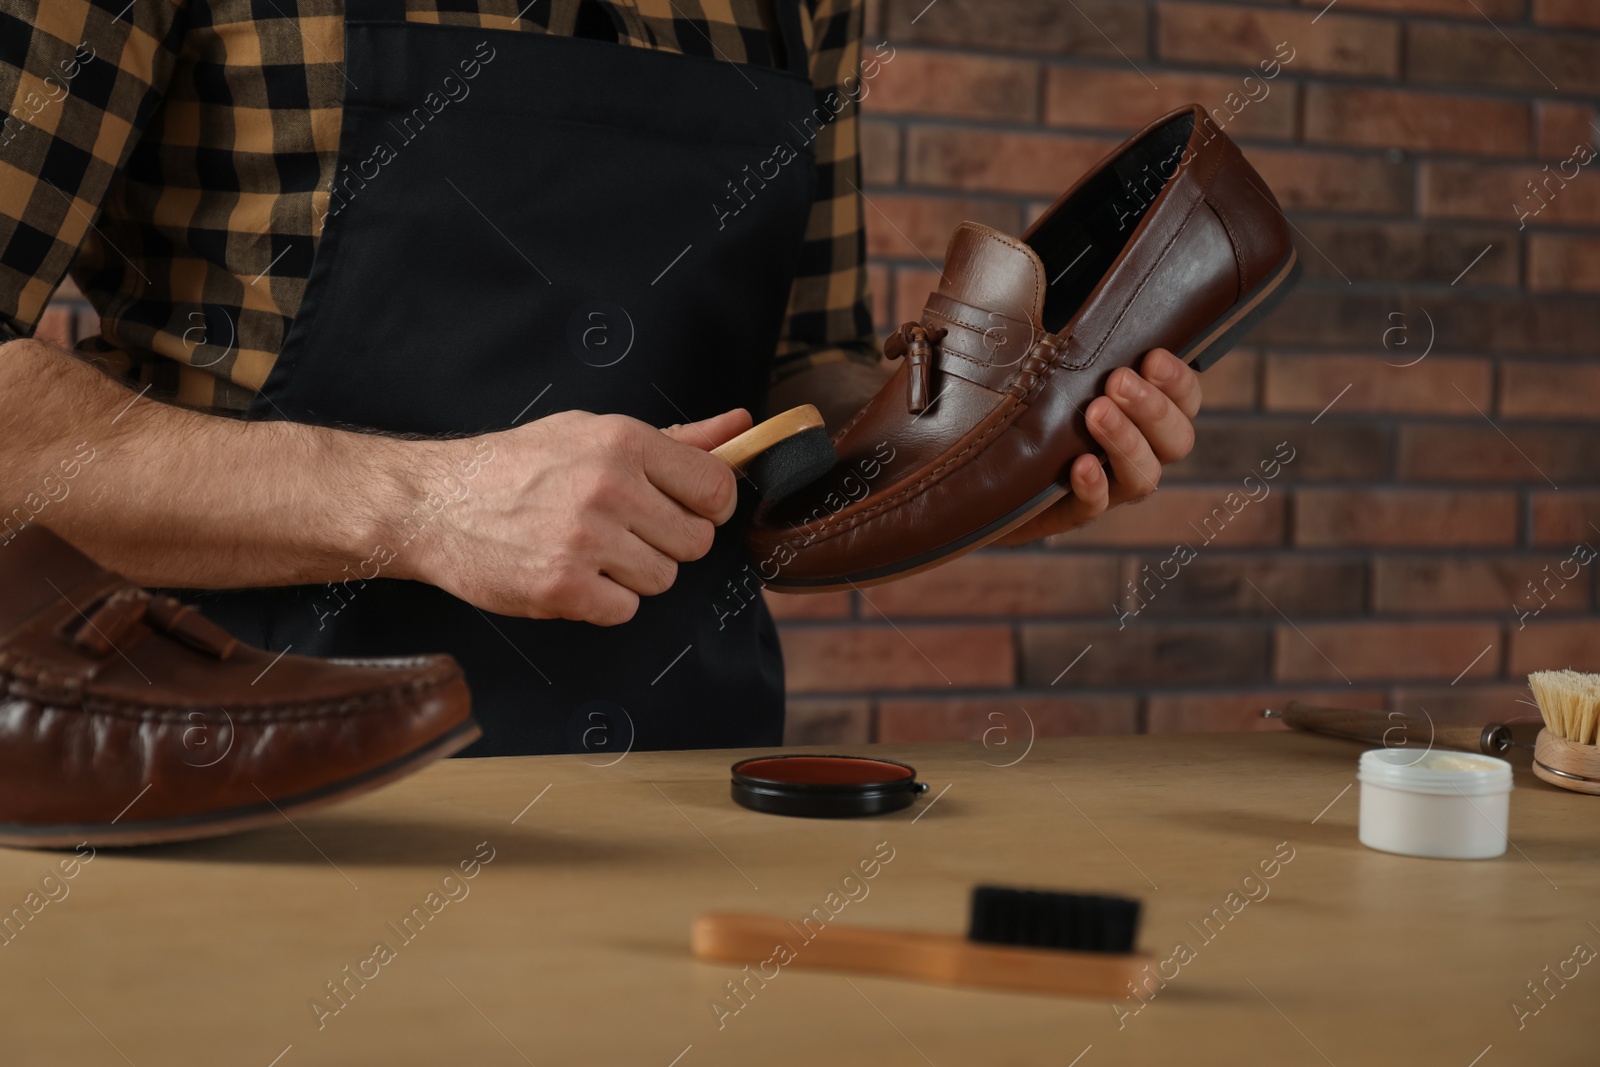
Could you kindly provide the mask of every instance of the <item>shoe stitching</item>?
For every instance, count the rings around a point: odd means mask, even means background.
[[[190,713],[199,708],[209,709],[219,706],[211,703],[158,708],[90,696],[77,686],[52,687],[48,680],[38,681],[8,671],[0,672],[0,699],[20,699],[42,707],[70,705],[66,710],[79,710],[90,715],[106,715],[143,722],[186,722]],[[392,709],[397,701],[437,690],[451,683],[458,676],[448,674],[440,677],[418,679],[341,701],[327,701],[311,704],[270,704],[244,708],[224,708],[233,721],[247,723],[280,723],[327,718],[343,718],[349,715]]]
[[[798,539],[779,542],[779,547],[791,547],[796,544],[807,547],[822,540],[828,540],[861,524],[878,512],[898,506],[907,499],[920,494],[935,481],[940,480],[949,468],[961,463],[969,453],[984,446],[988,440],[1009,426],[1027,405],[1013,395],[1003,394],[1002,406],[1009,401],[1012,409],[981,435],[958,452],[948,457],[914,483],[898,491],[889,497],[856,513],[843,517],[829,516],[821,520],[814,533],[802,542]]]
[[[1052,361],[1020,399],[1011,393],[1012,410],[959,452],[949,457],[917,481],[882,501],[849,516],[831,515],[823,519],[803,543],[803,548],[830,539],[857,527],[881,511],[898,506],[906,500],[921,493],[954,465],[961,463],[969,453],[984,446],[989,439],[1010,426],[1029,405],[1028,401],[1052,382],[1055,369],[1077,370],[1089,366],[1098,356],[1152,278],[1175,242],[1187,227],[1194,213],[1205,200],[1223,162],[1222,153],[1217,152],[1200,180],[1200,195],[1189,207],[1169,237],[1150,269],[1091,354],[1081,363],[1070,364]],[[779,542],[780,547],[790,547],[798,541],[788,540]],[[846,427],[853,426],[865,411],[865,407]],[[1035,307],[1038,299],[1038,279],[1035,273]],[[995,234],[984,234],[988,238],[1004,244]],[[1064,354],[1068,344],[1062,343],[1060,350]]]
[[[1199,177],[1200,194],[1189,207],[1171,234],[1143,279],[1098,342],[1093,350],[1082,362],[1062,365],[1069,370],[1078,370],[1092,365],[1133,307],[1138,297],[1147,287],[1179,236],[1186,230],[1195,212],[1204,201],[1223,162],[1222,152],[1214,154],[1207,171]],[[1046,383],[1042,380],[1028,395],[1033,395]]]

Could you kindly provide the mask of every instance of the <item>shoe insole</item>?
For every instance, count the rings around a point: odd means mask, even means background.
[[[1193,129],[1193,114],[1185,113],[1151,132],[1092,178],[1057,209],[1027,240],[1044,264],[1048,284],[1043,317],[1044,329],[1056,334],[1071,320],[1116,260],[1158,194],[1175,173]]]

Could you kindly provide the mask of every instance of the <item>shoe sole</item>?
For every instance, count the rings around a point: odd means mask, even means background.
[[[306,812],[367,793],[455,753],[480,738],[482,731],[476,721],[469,718],[448,732],[385,765],[293,797],[212,813],[122,824],[94,823],[40,825],[0,824],[0,846],[36,849],[64,849],[86,844],[96,848],[125,847],[186,841],[235,833],[283,822],[291,815]]]
[[[1039,515],[1070,493],[1070,487],[1054,484],[1017,509],[957,541],[893,565],[872,569],[838,579],[820,579],[814,582],[773,580],[765,584],[776,592],[821,593],[875,585],[905,578],[935,568],[999,539]],[[1262,320],[1267,317],[1296,286],[1303,270],[1293,247],[1277,268],[1177,356],[1200,372],[1212,366]]]

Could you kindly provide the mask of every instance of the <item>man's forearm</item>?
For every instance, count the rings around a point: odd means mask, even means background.
[[[340,580],[349,562],[367,557],[392,526],[390,516],[405,515],[428,464],[410,442],[282,422],[249,422],[201,413],[140,397],[71,355],[42,342],[22,340],[0,346],[0,552],[23,525],[38,522],[62,535],[96,559],[142,584],[205,587],[236,587]]]

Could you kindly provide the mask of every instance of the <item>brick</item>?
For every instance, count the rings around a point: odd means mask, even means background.
[[[1220,5],[1159,3],[1158,10],[1157,54],[1163,59],[1215,66],[1256,68],[1259,63],[1273,59],[1280,44],[1287,41],[1285,69],[1295,73],[1320,72],[1396,78],[1399,71],[1400,37],[1398,24],[1388,19],[1327,14],[1312,28],[1303,12]]]
[[[1493,368],[1489,360],[1432,356],[1411,366],[1402,365],[1409,359],[1403,347],[1387,356],[1268,354],[1266,361],[1263,407],[1270,411],[1319,413],[1328,408],[1327,422],[1359,412],[1475,415],[1488,409],[1491,403]]]
[[[1600,545],[1600,492],[1563,490],[1530,493],[1531,543],[1535,545],[1569,548],[1580,541]]]
[[[1459,684],[1452,686],[1400,687],[1395,690],[1393,705],[1397,709],[1419,715],[1424,711],[1437,723],[1469,723],[1483,726],[1491,722],[1538,721],[1539,714],[1526,685],[1490,682],[1473,684],[1464,679]]]
[[[1250,349],[1236,349],[1201,375],[1202,410],[1209,412],[1236,410],[1253,410],[1258,404],[1261,358],[1260,352]]]
[[[1564,93],[1594,93],[1600,89],[1600,66],[1594,62],[1594,42],[1579,35],[1506,27],[1413,21],[1408,25],[1404,49],[1408,81],[1489,86],[1547,91],[1557,86]]]
[[[1275,555],[1245,557],[1235,554],[1214,555],[1202,552],[1185,565],[1170,553],[1141,556],[1128,561],[1118,593],[1123,611],[1137,612],[1136,619],[1200,615],[1277,617],[1278,609],[1293,617],[1361,614],[1365,601],[1365,566],[1358,560]]]
[[[907,183],[917,185],[1056,197],[1115,146],[1113,142],[1057,135],[932,126],[918,126],[909,131],[907,158]]]
[[[1274,635],[1274,660],[1279,681],[1362,681],[1439,678],[1448,681],[1464,673],[1467,678],[1495,677],[1499,669],[1500,626],[1489,623],[1361,623],[1309,623],[1278,627]],[[1488,646],[1489,651],[1473,662]]]
[[[871,197],[865,212],[868,255],[878,257],[916,259],[940,262],[951,234],[961,222],[971,220],[1012,234],[1020,231],[1020,213],[1015,204],[980,199],[876,194]]]
[[[1595,108],[1589,105],[1545,100],[1536,104],[1537,125],[1536,154],[1541,160],[1566,159],[1578,145],[1594,145],[1600,134],[1595,128],[1596,118]]]
[[[1305,91],[1305,136],[1306,142],[1368,147],[1393,147],[1419,151],[1440,151],[1507,156],[1525,156],[1530,149],[1531,118],[1528,106],[1520,102],[1439,94],[1310,84]]]
[[[74,310],[71,305],[55,302],[45,308],[37,324],[33,335],[35,339],[64,348],[71,348],[74,343]]]
[[[1163,481],[1174,485],[1198,480],[1231,483],[1217,492],[1219,499],[1227,490],[1245,488],[1258,497],[1263,491],[1255,485],[1263,483],[1270,494],[1287,483],[1305,480],[1370,480],[1383,477],[1388,471],[1391,433],[1387,427],[1367,422],[1358,423],[1329,419],[1312,426],[1308,420],[1238,416],[1202,416],[1195,422],[1196,446],[1186,458],[1164,468]],[[1256,479],[1248,488],[1240,483],[1246,476]],[[1336,395],[1337,389],[1324,399],[1324,405]]]
[[[1589,672],[1600,671],[1600,620],[1585,619],[1559,622],[1535,622],[1520,630],[1511,627],[1507,673],[1520,676],[1536,670],[1567,669]]]
[[[1429,350],[1455,353],[1481,351],[1593,356],[1595,336],[1600,336],[1600,301],[1485,294],[1420,296],[1404,292],[1379,295],[1302,287],[1286,299],[1281,307],[1250,334],[1258,344],[1377,350],[1382,347],[1384,334],[1400,326],[1408,331],[1417,352]]]
[[[1528,287],[1534,291],[1600,292],[1600,237],[1572,235],[1530,234],[1528,240]]]
[[[1013,655],[1010,630],[1002,626],[965,626],[961,627],[858,625],[854,626],[790,626],[779,630],[786,667],[787,690],[791,693],[844,692],[875,690],[935,689],[950,686],[1010,686],[1014,680]]]
[[[920,318],[928,296],[938,286],[941,275],[937,270],[915,268],[897,267],[894,276],[894,304],[891,322],[894,326]]]
[[[1132,133],[1146,125],[1153,117],[1197,101],[1211,111],[1214,121],[1231,137],[1293,138],[1295,126],[1297,86],[1287,78],[1265,79],[1258,71],[1247,84],[1242,76],[1161,71],[1157,87],[1133,69],[1056,66],[1047,70],[1044,115],[1047,125]]]
[[[863,21],[863,34],[870,42],[882,37],[884,25],[884,9],[886,5],[886,0],[866,0]]]
[[[1352,281],[1419,282],[1449,284],[1461,277],[1461,285],[1517,287],[1521,279],[1518,243],[1501,227],[1406,223],[1367,223],[1342,219],[1337,221],[1297,220],[1299,231],[1295,236],[1303,268],[1309,277]]]
[[[1147,701],[1147,733],[1260,732],[1288,731],[1280,719],[1263,718],[1260,713],[1265,708],[1281,709],[1291,700],[1327,706],[1384,709],[1385,693],[1378,689],[1340,689],[1315,690],[1284,689],[1170,694],[1152,694]]]
[[[1576,159],[1566,156],[1543,164],[1497,165],[1433,162],[1421,164],[1419,208],[1424,217],[1482,219],[1519,224],[1519,228],[1569,224],[1600,225],[1600,182],[1589,172],[1600,166],[1593,160],[1580,168]]]
[[[1208,535],[1216,545],[1232,548],[1282,544],[1285,533],[1285,494],[1274,492],[1257,502],[1241,504],[1242,495],[1234,500],[1234,509],[1227,505],[1228,494],[1239,492],[1238,487],[1177,487],[1163,488],[1140,504],[1116,507],[1090,525],[1045,539],[1051,547],[1126,546],[1154,546],[1170,548],[1181,540],[1201,549]]]
[[[1373,546],[1378,547],[1423,546],[1481,546],[1513,544],[1516,535],[1517,497],[1513,492],[1337,489],[1297,489],[1294,519],[1294,544],[1305,547]]]
[[[1236,623],[1174,624],[1135,621],[1120,631],[1114,618],[1103,624],[1024,624],[1021,631],[1022,684],[1044,688],[1054,685],[1073,688],[1103,685],[1171,685],[1257,681],[1266,678],[1269,631],[1268,626]],[[1063,676],[1062,671],[1090,645],[1088,652]]]
[[[1486,17],[1493,19],[1518,18],[1523,14],[1527,0],[1340,0],[1340,9],[1408,13],[1445,15],[1468,19]],[[1300,0],[1301,4],[1320,10],[1326,5],[1327,0]]]
[[[841,618],[849,618],[851,613],[851,592],[835,592],[799,595],[776,593],[764,589],[763,595],[770,612],[774,618],[781,621]]]
[[[1535,21],[1546,25],[1595,29],[1600,29],[1600,9],[1590,0],[1533,0],[1533,14]]]
[[[1415,174],[1412,164],[1328,151],[1271,149],[1252,146],[1244,153],[1286,211],[1302,210],[1333,211],[1386,215],[1410,214]]]
[[[869,263],[867,268],[868,276],[868,287],[872,299],[873,319],[876,328],[883,333],[893,329],[895,324],[891,322],[892,298],[891,272],[887,266],[876,263]]]
[[[1461,425],[1422,423],[1403,426],[1400,431],[1398,461],[1400,478],[1419,481],[1526,482],[1565,484],[1600,481],[1600,428],[1594,425],[1559,429],[1493,424],[1480,419],[1476,424]]]
[[[1138,60],[1146,55],[1147,15],[1143,5],[1131,5],[1119,0],[1077,0],[1069,10],[1057,0],[986,0],[982,3],[892,3],[889,8],[888,37],[898,41],[1011,51],[1045,52],[1053,56],[1080,56]]]
[[[865,744],[872,742],[872,720],[870,702],[863,700],[799,700],[786,701],[783,745],[812,745]]]
[[[1119,586],[1119,561],[1111,556],[1064,554],[1033,550],[1011,551],[988,550],[970,554],[940,568],[864,591],[863,618],[878,618],[877,612],[897,621],[906,616],[1069,615],[1106,614]]]
[[[1137,699],[1131,696],[1087,695],[1045,697],[1023,692],[1001,698],[938,700],[885,699],[880,706],[879,741],[895,743],[968,740],[982,744],[982,761],[995,765],[1008,764],[1027,753],[1030,739],[1073,736],[1127,734],[1138,732]]]
[[[1596,397],[1600,395],[1600,366],[1589,364],[1576,365],[1556,363],[1509,361],[1501,366],[1501,399],[1499,413],[1506,417],[1529,419],[1592,419],[1596,410]]]
[[[902,134],[900,127],[892,123],[863,118],[860,124],[860,131],[862,166],[862,181],[866,186],[893,185],[899,181]]]
[[[1497,614],[1514,620],[1519,611],[1540,610],[1541,600],[1528,590],[1528,582],[1534,582],[1549,612],[1586,610],[1592,602],[1585,576],[1567,582],[1561,575],[1580,571],[1575,564],[1562,567],[1566,554],[1544,554],[1491,557],[1399,556],[1373,560],[1373,609],[1378,613],[1439,615],[1472,612]]]
[[[913,114],[1032,123],[1038,118],[1041,71],[1036,61],[915,50],[901,47],[864,99],[864,105],[874,114]]]

